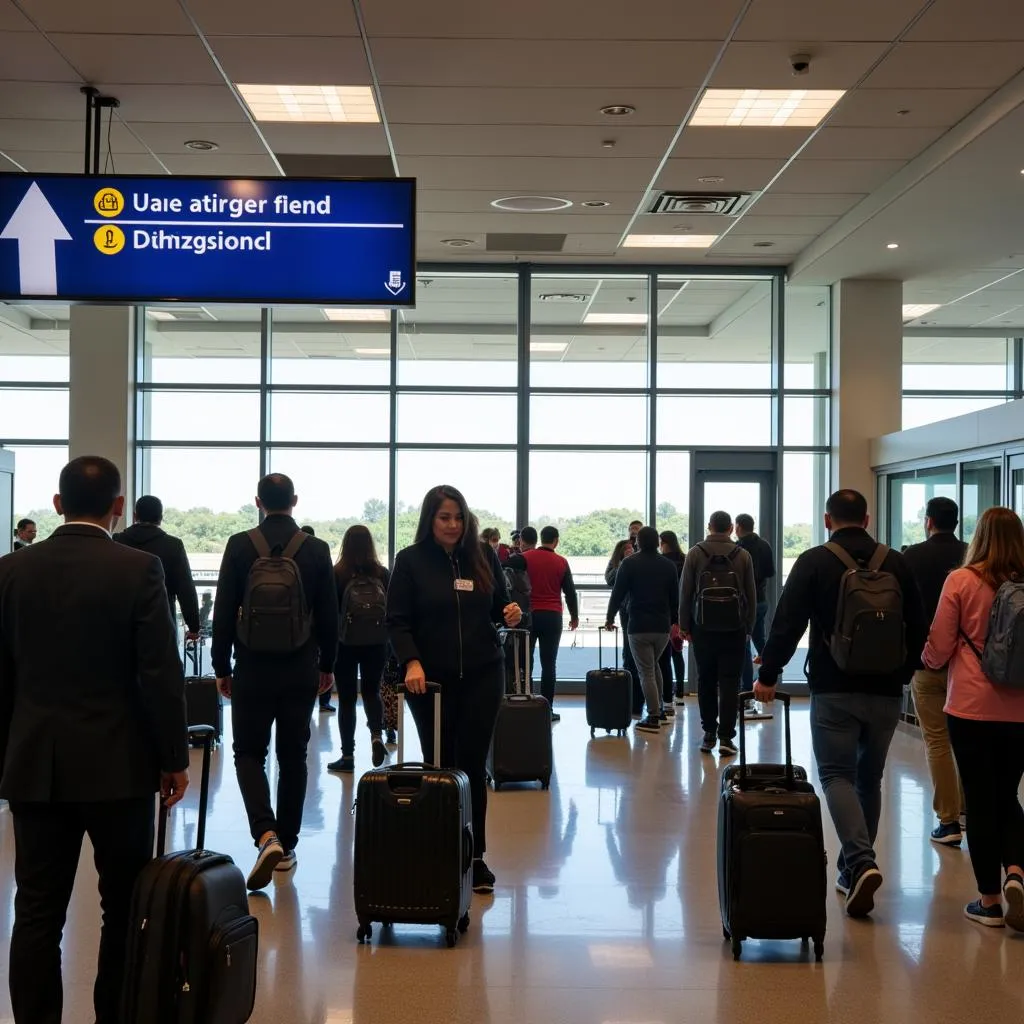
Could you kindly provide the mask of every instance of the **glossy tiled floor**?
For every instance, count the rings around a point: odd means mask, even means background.
[[[556,773],[550,792],[509,788],[491,797],[489,863],[499,877],[494,898],[474,898],[471,928],[455,950],[446,950],[440,930],[401,927],[366,948],[356,945],[351,893],[352,779],[323,771],[337,747],[335,715],[316,717],[305,827],[296,874],[250,902],[262,928],[257,1024],[535,1024],[668,1024],[672,1022],[869,1024],[918,1020],[944,1024],[977,1018],[1006,1023],[1024,1018],[1024,939],[971,925],[961,917],[961,904],[974,890],[966,852],[935,849],[926,838],[933,819],[921,741],[900,731],[891,752],[879,853],[886,880],[872,921],[845,920],[838,897],[830,894],[825,961],[816,966],[797,943],[746,943],[743,962],[736,964],[721,936],[715,881],[715,832],[719,784],[719,758],[699,754],[695,701],[663,736],[589,739],[580,702],[565,701],[555,735]],[[65,940],[66,1023],[91,1022],[90,995],[98,926],[95,881],[89,857],[84,855]],[[215,757],[208,846],[232,854],[247,872],[252,852],[231,765]],[[0,935],[8,936],[11,917],[13,844],[9,814],[0,815]],[[776,720],[750,725],[751,757],[773,761],[781,753],[781,723]],[[176,847],[194,837],[196,791],[173,820]],[[793,714],[796,760],[811,766],[805,705]],[[9,1019],[4,947],[0,1023]],[[359,770],[369,767],[366,744],[357,752]],[[834,860],[835,839],[826,815],[826,838]],[[764,886],[786,884],[767,877]]]

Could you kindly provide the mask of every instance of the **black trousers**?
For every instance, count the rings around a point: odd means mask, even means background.
[[[971,720],[947,715],[950,739],[960,775],[968,811],[968,847],[979,893],[988,896],[999,895],[1002,885],[1002,867],[1013,865],[1024,866],[1024,813],[1017,793],[1024,773],[1024,723]]]
[[[486,818],[487,800],[486,759],[504,689],[504,661],[499,661],[481,671],[467,675],[463,678],[438,679],[442,687],[441,767],[463,770],[470,779],[475,857],[481,857],[486,849]],[[408,695],[408,703],[415,721],[425,761],[432,764],[436,760],[433,748],[434,712],[434,694]]]
[[[84,838],[87,834],[93,846],[103,918],[94,995],[96,1024],[117,1024],[126,957],[131,896],[137,876],[153,855],[155,803],[153,797],[86,803],[11,803],[15,840],[15,919],[10,942],[9,987],[16,1024],[60,1024],[62,1015],[61,939]]]
[[[697,693],[702,727],[705,733],[717,733],[720,739],[731,740],[736,736],[739,691],[744,659],[747,655],[747,636],[745,630],[725,633],[711,632],[695,628],[691,634],[698,674]]]
[[[663,678],[663,702],[671,705],[674,696],[683,697],[685,693],[685,663],[682,651],[675,651],[670,642],[660,656],[659,663]],[[675,677],[675,684],[673,688],[673,669]]]
[[[342,755],[353,755],[355,746],[357,698],[361,689],[364,710],[371,735],[379,735],[383,730],[383,709],[380,693],[381,678],[387,657],[387,645],[354,646],[339,643],[335,672],[340,708],[339,723]]]
[[[541,693],[553,708],[557,674],[557,659],[563,627],[563,620],[560,612],[534,610],[532,614],[530,662],[530,672],[532,681],[535,646],[539,644],[541,669]]]
[[[276,832],[286,850],[295,849],[301,826],[307,779],[306,755],[310,736],[310,718],[317,699],[318,677],[315,659],[304,655],[302,660],[282,662],[273,672],[270,667],[259,671],[237,667],[232,689],[231,709],[234,740],[233,745],[236,774],[249,821],[251,833],[256,844],[265,832]],[[265,769],[272,727],[276,724],[275,745],[278,767],[276,813],[272,805],[269,784]]]

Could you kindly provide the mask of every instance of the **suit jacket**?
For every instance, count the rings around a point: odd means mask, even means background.
[[[162,567],[157,558],[113,542],[98,529],[81,523],[60,527],[50,538],[0,560],[0,753],[3,763],[0,797],[15,801],[80,802],[145,797],[159,788],[159,771],[180,771],[189,766],[183,674],[167,600]]]
[[[236,643],[237,618],[242,605],[249,571],[258,556],[254,545],[245,532],[229,537],[220,568],[213,615],[212,658],[214,672],[219,677],[230,675],[232,649],[235,654],[237,667],[245,672],[277,674],[282,671],[289,672],[312,661],[315,650],[319,648],[319,665],[322,672],[332,672],[337,654],[339,627],[339,609],[334,570],[329,547],[321,538],[309,537],[297,552],[295,560],[302,580],[305,597],[313,618],[312,636],[306,648],[293,654],[280,655],[256,654]],[[286,515],[271,515],[266,517],[260,527],[272,551],[283,549],[299,529],[294,519]]]
[[[163,565],[167,593],[173,620],[175,612],[175,601],[180,605],[182,617],[189,631],[198,633],[200,628],[198,597],[186,551],[183,542],[178,538],[168,534],[157,525],[139,523],[114,536],[115,541],[157,556]]]

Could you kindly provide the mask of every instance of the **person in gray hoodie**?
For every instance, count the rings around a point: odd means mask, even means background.
[[[710,754],[718,738],[720,754],[730,757],[738,752],[735,743],[739,691],[744,658],[756,617],[756,590],[753,564],[748,553],[732,541],[733,524],[729,512],[717,511],[710,516],[707,538],[689,549],[684,565],[680,588],[679,627],[684,638],[692,643],[698,671],[697,691],[702,726],[704,734],[700,750]]]

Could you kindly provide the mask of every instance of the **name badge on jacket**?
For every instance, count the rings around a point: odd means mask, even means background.
[[[456,591],[465,592],[474,592],[474,581],[471,579],[466,579],[456,578],[454,582],[454,587]]]

